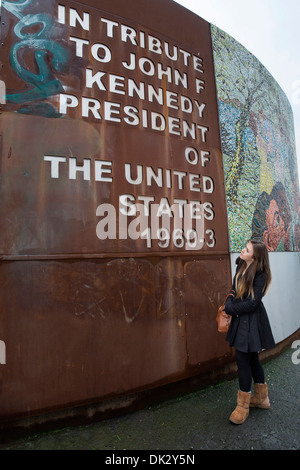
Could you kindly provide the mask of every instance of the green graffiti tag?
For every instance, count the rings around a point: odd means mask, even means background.
[[[12,2],[7,0],[3,0],[2,3],[3,8],[10,12],[20,20],[14,27],[14,33],[21,40],[13,45],[10,52],[10,59],[12,67],[18,76],[27,83],[34,86],[30,89],[19,93],[7,94],[6,99],[9,102],[20,104],[35,102],[34,104],[19,109],[20,112],[48,115],[53,117],[57,115],[55,109],[48,104],[36,102],[57,94],[63,90],[62,84],[54,75],[55,72],[62,73],[66,71],[69,60],[69,54],[67,49],[57,42],[57,38],[54,35],[54,22],[52,17],[47,13],[24,14],[24,10],[32,4],[35,0],[22,0]],[[32,49],[39,73],[34,73],[22,65],[22,58],[27,51]],[[52,69],[50,68],[49,57],[51,57],[51,63]]]

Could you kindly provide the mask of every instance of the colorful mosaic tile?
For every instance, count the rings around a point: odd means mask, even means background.
[[[233,38],[223,31],[212,25],[212,35],[218,99],[220,124],[223,157],[231,251],[239,252],[250,238],[258,238],[265,241],[270,251],[300,251],[300,222],[299,191],[293,117],[291,107],[285,95],[277,83],[267,70],[255,57]]]

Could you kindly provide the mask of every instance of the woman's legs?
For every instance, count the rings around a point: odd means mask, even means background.
[[[237,424],[242,424],[247,418],[249,414],[249,409],[251,397],[251,393],[250,392],[252,379],[250,361],[250,355],[236,350],[236,360],[238,368],[239,388],[237,398],[237,405],[235,409],[231,414],[229,419],[232,423]]]
[[[238,369],[239,387],[240,390],[244,392],[250,392],[251,390],[252,377],[251,362],[251,353],[247,353],[236,350],[236,361]]]
[[[259,360],[258,353],[251,353],[251,359],[250,363],[252,372],[252,376],[254,381],[254,395],[251,397],[250,404],[251,407],[256,407],[266,409],[270,409],[270,403],[268,395],[268,387],[265,381],[265,376],[264,371]]]
[[[260,362],[259,357],[257,352],[252,352],[254,353],[249,353],[251,354],[250,363],[251,368],[252,376],[254,383],[260,384],[264,384],[265,382],[265,377],[264,370]]]
[[[236,424],[242,424],[247,418],[249,414],[249,406],[254,406],[264,408],[269,408],[270,405],[268,397],[267,386],[264,382],[264,371],[259,360],[258,353],[247,353],[236,350],[236,360],[238,368],[239,387],[237,403],[237,407],[230,416],[230,421]],[[252,377],[254,381],[255,396],[251,398],[251,391]]]
[[[260,362],[259,357],[257,352],[247,353],[236,350],[236,360],[238,368],[239,380],[240,390],[248,393],[251,389],[252,377],[254,381],[254,383],[265,384],[265,377],[263,368]]]

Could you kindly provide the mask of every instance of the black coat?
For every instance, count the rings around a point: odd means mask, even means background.
[[[254,299],[251,295],[247,298],[245,294],[241,300],[230,295],[225,304],[225,312],[233,317],[232,318],[226,338],[230,345],[243,352],[256,352],[274,347],[275,343],[267,314],[266,310],[262,302],[262,298],[264,294],[264,290],[265,278],[263,273],[257,272],[254,279],[253,285]],[[233,291],[235,288],[235,277],[233,283]]]

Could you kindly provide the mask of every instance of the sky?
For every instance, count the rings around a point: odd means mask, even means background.
[[[294,0],[176,0],[176,2],[228,33],[245,47],[262,63],[275,79],[285,93],[292,107],[294,118],[296,145],[298,164],[298,174],[300,180],[300,0]]]

